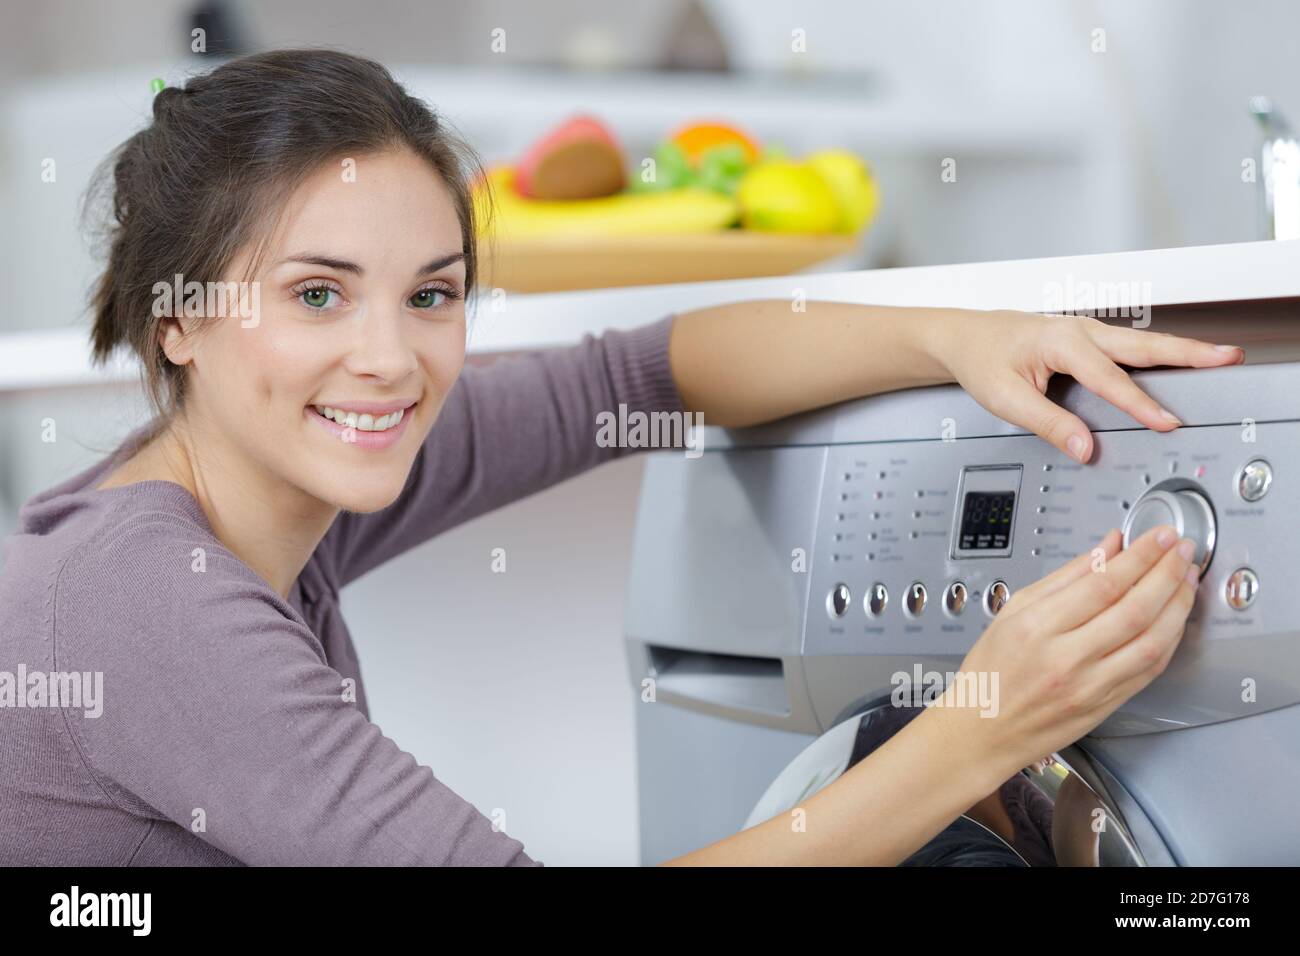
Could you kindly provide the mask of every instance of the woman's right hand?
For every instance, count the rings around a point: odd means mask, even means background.
[[[982,716],[976,707],[956,707],[952,686],[940,701],[969,717],[962,739],[979,746],[997,781],[1007,779],[1026,765],[1081,738],[1163,672],[1178,645],[1195,598],[1199,570],[1191,565],[1192,541],[1178,541],[1174,528],[1166,525],[1153,528],[1121,552],[1121,535],[1113,528],[1094,551],[1080,555],[1061,568],[1015,594],[975,644],[961,665],[961,672],[997,674],[996,716]]]
[[[1120,534],[1112,529],[1094,551],[1081,556],[1013,596],[971,649],[960,670],[998,674],[995,717],[981,717],[981,706],[958,706],[955,681],[940,698],[867,757],[793,809],[802,825],[785,813],[671,861],[670,865],[897,865],[1028,763],[1079,739],[1162,672],[1178,644],[1196,592],[1188,558],[1179,552],[1174,529],[1161,525],[1121,551]]]

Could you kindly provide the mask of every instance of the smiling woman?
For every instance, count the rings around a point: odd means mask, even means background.
[[[575,347],[464,371],[467,305],[477,269],[467,177],[478,167],[472,152],[374,62],[327,51],[283,51],[238,60],[155,97],[154,120],[113,157],[111,245],[95,300],[94,355],[102,361],[121,346],[138,354],[156,414],[103,462],[28,502],[9,565],[35,588],[6,575],[1,632],[22,637],[14,653],[44,670],[70,670],[76,661],[105,678],[108,700],[96,715],[64,724],[61,710],[27,711],[0,736],[0,815],[3,863],[532,863],[513,840],[419,766],[371,723],[355,650],[338,610],[338,589],[367,570],[470,517],[627,452],[592,441],[597,412],[624,404],[650,412],[682,408],[667,361],[671,316],[643,329],[588,338]],[[242,318],[205,290],[254,289],[257,315]],[[18,765],[21,754],[41,754],[53,774]]]
[[[1239,351],[1072,318],[805,302],[754,301],[708,307],[555,349],[465,369],[466,305],[476,278],[470,151],[378,64],[339,52],[280,51],[233,61],[155,98],[153,121],[112,159],[110,253],[95,299],[94,356],[127,346],[139,357],[157,414],[103,461],[27,502],[0,581],[0,642],[27,674],[102,674],[104,699],[93,715],[22,691],[26,707],[11,709],[0,686],[0,864],[533,864],[523,849],[371,723],[356,653],[339,610],[339,590],[364,573],[458,524],[641,447],[608,423],[693,418],[738,427],[881,391],[957,380],[996,415],[1027,426],[1081,463],[1093,452],[1087,425],[1044,397],[1048,379],[1063,370],[1156,430],[1178,425],[1115,364],[1212,366],[1240,361]],[[1018,769],[1094,727],[1162,670],[1177,644],[1198,580],[1172,528],[1159,526],[1118,555],[1118,532],[1101,540],[1109,574],[1090,574],[1089,553],[1017,594],[971,649],[963,670],[1001,675],[996,719],[957,707],[930,709],[809,802],[807,838],[776,817],[678,860],[685,863],[885,863],[903,860]],[[256,316],[156,303],[157,284],[186,286],[257,289]]]

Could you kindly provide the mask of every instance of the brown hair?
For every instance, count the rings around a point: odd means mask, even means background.
[[[239,251],[259,237],[265,243],[267,227],[299,182],[328,160],[397,147],[409,147],[433,166],[451,192],[460,222],[466,271],[465,296],[473,291],[478,271],[475,212],[470,183],[484,173],[478,156],[456,133],[449,131],[433,109],[407,93],[380,63],[331,49],[278,50],[235,59],[178,87],[166,87],[153,98],[153,122],[121,145],[103,163],[87,200],[87,210],[109,204],[98,201],[111,191],[111,208],[106,210],[108,258],[93,295],[93,361],[103,364],[120,345],[131,348],[142,361],[146,392],[155,409],[166,417],[182,407],[186,370],[169,362],[157,340],[162,319],[154,316],[155,282],[172,283],[175,274],[200,283],[219,282]]]

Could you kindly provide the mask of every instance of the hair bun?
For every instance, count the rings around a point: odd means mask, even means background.
[[[155,120],[164,118],[178,107],[186,92],[183,88],[168,86],[159,91],[154,97],[152,107]]]

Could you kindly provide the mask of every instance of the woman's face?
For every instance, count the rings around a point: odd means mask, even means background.
[[[431,165],[406,150],[354,157],[355,163],[326,164],[292,195],[260,266],[256,319],[227,318],[210,323],[186,345],[192,358],[185,414],[200,416],[206,431],[216,430],[253,470],[252,479],[277,478],[337,507],[363,513],[386,507],[399,496],[418,450],[463,367],[466,337],[461,227],[449,191]],[[231,267],[232,276],[244,275],[245,258]]]

